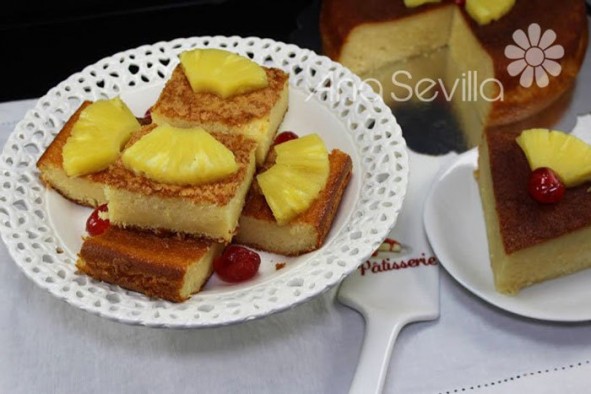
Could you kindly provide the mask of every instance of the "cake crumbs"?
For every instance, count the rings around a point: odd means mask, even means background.
[[[56,252],[57,254],[61,254],[65,252],[64,251],[61,247],[56,247]]]
[[[277,263],[276,262],[275,267],[277,271],[283,269],[286,265],[286,263]]]

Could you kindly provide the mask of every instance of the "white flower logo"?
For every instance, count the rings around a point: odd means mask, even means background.
[[[557,37],[555,32],[551,29],[547,30],[542,34],[540,25],[534,23],[529,26],[527,35],[523,30],[519,29],[513,33],[513,40],[518,45],[508,45],[505,49],[505,56],[509,59],[516,59],[508,65],[507,70],[512,77],[521,74],[520,81],[521,86],[527,88],[531,87],[535,79],[536,84],[541,88],[548,86],[549,82],[549,74],[556,78],[561,73],[562,69],[561,65],[555,60],[561,59],[564,55],[564,50],[563,46],[557,44],[553,45]]]

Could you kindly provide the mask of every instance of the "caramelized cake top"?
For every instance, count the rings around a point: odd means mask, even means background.
[[[289,77],[287,73],[279,69],[262,67],[266,70],[269,85],[265,88],[223,99],[213,93],[204,92],[194,93],[182,68],[179,64],[174,70],[171,77],[165,86],[158,100],[152,109],[152,113],[164,120],[169,119],[181,119],[189,123],[219,123],[229,126],[239,126],[268,115],[279,99]]]
[[[490,166],[500,231],[506,253],[510,254],[546,241],[551,240],[591,225],[591,193],[587,191],[591,185],[589,183],[573,188],[567,189],[562,200],[558,203],[545,205],[537,202],[528,195],[528,184],[529,176],[531,171],[525,155],[515,140],[520,132],[486,132],[486,141],[488,145]]]
[[[240,187],[246,182],[251,182],[247,177],[250,165],[254,160],[254,154],[257,143],[243,136],[217,133],[210,134],[234,153],[239,168],[235,173],[214,182],[195,185],[184,185],[164,184],[136,174],[124,166],[120,157],[113,165],[108,168],[105,174],[97,174],[105,184],[113,187],[148,196],[149,195],[159,196],[165,198],[178,198],[187,199],[199,204],[212,204],[220,206],[226,205],[233,198]],[[144,127],[132,136],[126,147],[131,146],[143,136],[153,130],[157,125],[152,124]]]

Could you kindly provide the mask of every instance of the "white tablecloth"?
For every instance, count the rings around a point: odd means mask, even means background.
[[[0,244],[0,393],[196,393],[346,393],[353,377],[363,339],[364,323],[360,314],[336,303],[334,289],[298,307],[263,319],[229,327],[185,331],[146,328],[115,323],[75,309],[38,288],[19,271],[2,243]],[[536,321],[506,313],[478,299],[458,284],[442,268],[441,281],[441,317],[436,321],[414,324],[403,329],[395,345],[385,388],[386,393],[530,392],[535,393],[589,392],[591,381],[591,323],[561,324]],[[568,130],[575,125],[576,115],[591,111],[588,88],[591,84],[591,64],[588,56],[569,112],[559,127]],[[17,123],[35,100],[0,104],[0,146]]]

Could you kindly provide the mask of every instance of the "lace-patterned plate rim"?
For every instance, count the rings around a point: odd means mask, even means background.
[[[9,137],[0,158],[0,232],[11,256],[26,276],[58,298],[86,311],[120,322],[150,326],[183,328],[219,326],[247,321],[290,308],[322,293],[336,284],[368,258],[394,226],[405,195],[408,179],[408,160],[405,143],[400,129],[390,110],[376,94],[356,76],[342,66],[311,51],[268,39],[214,36],[180,39],[143,46],[107,57],[71,76],[50,90],[24,118]],[[180,52],[195,47],[225,48],[251,58],[261,64],[281,68],[290,73],[290,90],[297,96],[304,97],[324,114],[337,122],[346,134],[330,137],[347,144],[354,163],[354,173],[357,184],[342,219],[343,223],[320,250],[308,254],[284,274],[278,273],[256,283],[225,291],[203,291],[180,305],[157,300],[75,273],[75,255],[61,250],[60,237],[48,219],[48,192],[39,180],[35,162],[68,118],[84,100],[94,100],[116,96],[163,84],[178,62],[177,57]]]

